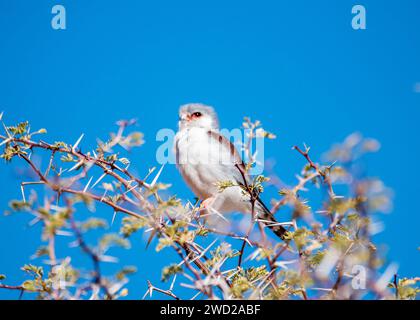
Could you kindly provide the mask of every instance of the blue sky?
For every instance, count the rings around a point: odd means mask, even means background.
[[[420,267],[420,259],[418,231],[420,218],[417,205],[418,187],[420,93],[415,92],[414,87],[420,80],[420,18],[420,5],[417,0],[387,1],[276,1],[133,1],[46,1],[15,0],[0,2],[0,107],[8,124],[29,119],[33,128],[47,127],[49,140],[75,140],[85,132],[83,144],[93,146],[97,137],[106,137],[118,119],[138,118],[141,131],[145,133],[146,144],[131,156],[134,167],[141,176],[155,164],[156,132],[162,128],[176,128],[178,105],[189,102],[203,102],[213,105],[218,111],[222,127],[232,128],[240,126],[243,115],[260,119],[268,130],[275,132],[279,138],[266,144],[267,159],[276,159],[276,171],[285,182],[292,183],[303,162],[289,147],[306,141],[311,147],[316,159],[335,142],[340,141],[355,130],[377,139],[383,144],[380,152],[368,158],[369,174],[381,177],[395,193],[393,214],[383,217],[387,227],[377,240],[389,245],[389,258],[400,263],[400,275],[414,276]],[[20,283],[24,276],[18,269],[40,244],[37,236],[40,230],[27,228],[28,216],[0,217],[0,272],[8,275],[9,282]],[[139,236],[131,252],[116,252],[124,263],[139,265],[139,272],[130,288],[140,298],[147,278],[158,281],[164,259],[150,250],[146,252]],[[9,199],[20,197],[18,178],[20,162],[9,165],[0,162],[0,210],[5,210]],[[174,166],[167,166],[162,175],[162,180],[174,184],[173,191],[183,198],[192,198],[192,194],[184,185]],[[356,31],[351,28],[351,7],[356,4],[364,4],[367,10],[367,30]],[[67,11],[67,30],[58,31],[51,28],[51,7],[56,4],[63,4]],[[16,292],[0,292],[0,298],[16,298]]]

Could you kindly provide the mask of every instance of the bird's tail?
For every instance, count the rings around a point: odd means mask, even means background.
[[[259,219],[264,220],[264,222],[280,239],[285,240],[285,238],[287,230],[281,225],[279,225],[274,216],[270,211],[260,199],[257,199],[256,206],[257,211]]]

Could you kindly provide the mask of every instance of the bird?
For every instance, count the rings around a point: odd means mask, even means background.
[[[208,212],[214,212],[221,214],[236,212],[250,214],[262,221],[279,237],[284,240],[286,232],[285,228],[277,222],[274,216],[260,198],[258,194],[251,197],[251,192],[246,192],[246,188],[253,182],[246,169],[245,164],[236,148],[229,139],[220,133],[218,117],[213,107],[200,103],[190,103],[180,106],[179,113],[178,130],[174,139],[174,150],[177,167],[185,182],[201,202],[201,206]],[[228,183],[228,187],[220,188],[221,183]]]

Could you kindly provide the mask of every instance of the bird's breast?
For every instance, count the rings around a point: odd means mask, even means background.
[[[186,182],[197,196],[203,199],[213,196],[218,192],[217,182],[226,181],[231,179],[229,172],[233,164],[227,165],[221,161],[223,158],[223,148],[208,135],[208,130],[200,128],[190,128],[192,129],[179,131],[175,140],[175,150],[178,168]]]

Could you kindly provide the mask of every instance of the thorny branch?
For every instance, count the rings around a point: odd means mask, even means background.
[[[97,217],[84,222],[77,221],[75,204],[82,201],[89,209],[94,202],[112,209],[114,216],[118,213],[125,214],[119,237],[105,234],[99,245],[108,246],[111,241],[124,245],[131,235],[141,229],[150,232],[148,245],[156,239],[156,251],[171,248],[179,258],[178,262],[165,267],[162,272],[162,281],[173,279],[169,289],[159,289],[147,278],[147,296],[156,291],[177,300],[182,298],[174,293],[175,279],[181,276],[187,280],[179,286],[209,299],[225,298],[280,299],[299,297],[303,299],[332,298],[361,298],[370,291],[382,298],[413,299],[420,290],[415,287],[418,278],[404,281],[395,277],[391,283],[396,290],[394,296],[378,284],[381,273],[377,252],[370,236],[370,217],[373,213],[372,205],[383,195],[369,188],[369,178],[353,177],[350,187],[353,192],[341,197],[334,196],[333,185],[339,175],[352,175],[350,171],[339,165],[322,166],[314,162],[309,155],[309,148],[293,147],[308,161],[296,185],[279,191],[281,198],[275,202],[270,211],[274,214],[281,209],[282,218],[289,214],[293,228],[288,234],[285,242],[267,237],[259,219],[255,217],[255,204],[261,191],[254,181],[248,181],[242,168],[238,165],[243,181],[243,190],[249,194],[252,211],[252,220],[246,235],[209,225],[199,214],[196,206],[183,205],[179,199],[162,196],[161,191],[168,187],[158,182],[161,169],[150,184],[146,182],[153,170],[141,180],[129,170],[130,161],[111,150],[118,147],[129,150],[142,144],[142,136],[138,133],[125,133],[135,121],[118,121],[118,131],[105,143],[100,141],[96,151],[82,152],[80,146],[83,135],[71,146],[63,142],[49,143],[41,140],[34,141],[33,136],[46,130],[30,133],[28,122],[9,127],[3,124],[6,135],[0,135],[0,146],[5,146],[1,157],[8,161],[20,157],[36,175],[37,181],[21,182],[22,200],[11,202],[12,211],[28,211],[35,216],[35,222],[44,222],[43,238],[47,243],[46,249],[39,249],[37,255],[47,254],[50,271],[45,275],[42,267],[26,265],[23,269],[34,278],[16,286],[4,285],[4,277],[0,274],[0,288],[25,292],[37,292],[43,299],[81,299],[87,291],[92,291],[91,298],[116,299],[128,293],[124,287],[133,268],[126,267],[112,277],[105,277],[100,266],[107,260],[100,250],[88,244],[84,235],[89,229],[101,227],[103,223]],[[56,247],[56,236],[70,231],[75,236],[79,247],[92,260],[93,271],[90,278],[84,281],[77,271]],[[375,277],[369,279],[367,292],[361,292],[351,289],[351,267],[355,260]],[[317,188],[316,180],[320,180],[330,196],[321,204],[322,210],[313,211],[299,193]],[[243,126],[251,131],[250,137],[254,138],[259,134],[272,139],[273,135],[260,128],[261,124],[247,119]],[[49,152],[47,167],[44,171],[32,158],[37,150]],[[45,206],[38,205],[35,186],[44,186]],[[256,221],[260,227],[261,239],[254,239],[251,231]],[[249,141],[243,148],[253,162],[255,158]],[[246,244],[252,252],[245,258]],[[24,195],[27,188],[32,188],[28,198]],[[101,172],[99,178],[92,180],[97,171]],[[230,262],[233,257],[238,257],[238,263]],[[101,194],[96,190],[101,186],[105,191]],[[71,168],[67,168],[66,162],[71,163]],[[241,245],[235,249],[238,239]],[[58,270],[64,273],[60,279]],[[324,296],[317,292],[328,292]],[[213,240],[209,245],[204,243]]]

